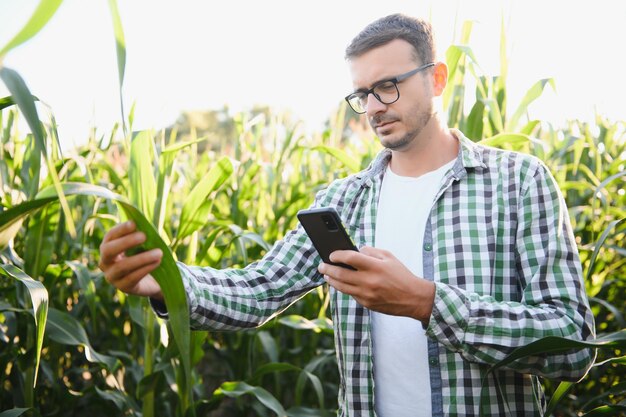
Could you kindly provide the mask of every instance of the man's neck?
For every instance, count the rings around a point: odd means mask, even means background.
[[[392,151],[392,157],[390,163],[391,170],[397,175],[411,177],[417,177],[437,169],[454,159],[458,153],[459,141],[442,122],[437,119],[432,121],[420,134],[413,142],[410,148],[400,151]]]

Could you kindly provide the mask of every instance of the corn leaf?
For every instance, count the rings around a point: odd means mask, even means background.
[[[574,340],[562,337],[550,336],[542,338],[526,345],[517,348],[503,359],[491,366],[483,377],[483,383],[481,388],[480,415],[485,415],[482,406],[486,392],[485,387],[485,383],[490,373],[516,360],[526,357],[538,355],[543,355],[551,353],[563,352],[574,349],[593,348],[609,348],[622,349],[626,348],[626,329],[620,331],[608,334],[593,340],[584,341]]]
[[[554,79],[550,78],[546,79],[543,79],[537,82],[528,90],[506,127],[509,130],[514,130],[522,116],[526,114],[529,105],[538,98],[540,97],[543,92],[546,85],[549,84],[555,92],[556,89]]]
[[[39,187],[40,165],[40,159],[42,155],[48,164],[48,170],[53,182],[59,196],[60,203],[65,215],[70,235],[75,238],[76,233],[70,210],[65,197],[62,191],[60,181],[54,166],[47,156],[46,145],[43,130],[40,123],[36,107],[34,102],[35,98],[30,92],[21,76],[13,70],[4,67],[0,69],[0,77],[8,88],[12,98],[18,106],[20,110],[31,130],[35,139],[35,152],[32,160],[36,166],[33,173],[33,177],[31,185],[27,195],[31,197],[38,191]]]
[[[122,209],[128,218],[134,221],[138,229],[146,234],[147,239],[144,245],[147,249],[160,248],[163,253],[161,265],[152,274],[162,289],[169,316],[173,336],[181,353],[181,358],[187,377],[191,379],[190,350],[190,322],[186,296],[179,269],[169,248],[152,225],[141,212],[123,197],[105,188],[94,185],[82,183],[64,183],[63,188],[64,195],[78,195],[98,197],[115,201]],[[35,200],[31,200],[0,213],[0,231],[21,220],[30,214],[59,199],[53,186],[40,191]]]
[[[27,411],[31,409],[29,408],[12,408],[14,409],[7,410],[0,413],[0,417],[18,417],[20,416]]]
[[[581,417],[609,416],[618,416],[620,412],[626,411],[626,405],[605,405],[596,408],[582,415]]]
[[[484,139],[479,142],[481,145],[495,147],[500,148],[506,145],[511,145],[515,147],[528,143],[530,139],[527,135],[511,133],[501,133]]]
[[[96,320],[97,318],[96,312],[97,308],[96,301],[96,288],[94,282],[91,277],[88,268],[83,264],[77,261],[65,261],[65,263],[73,272],[78,281],[79,286],[90,310],[91,316],[91,320]]]
[[[108,2],[113,22],[113,26],[116,43],[116,48],[118,71],[118,76],[120,88],[121,90],[124,80],[126,57],[126,53],[125,38],[118,7],[116,0],[109,0]]]
[[[15,105],[15,103],[11,96],[7,96],[7,97],[0,98],[0,110],[2,110],[13,105]]]
[[[261,387],[248,385],[244,382],[225,382],[214,392],[214,396],[220,397],[221,396],[226,396],[232,398],[238,398],[247,395],[252,395],[262,404],[274,412],[280,417],[286,417],[287,413],[286,412],[278,400],[270,393]]]
[[[207,202],[208,196],[222,185],[232,174],[234,169],[232,163],[229,158],[223,157],[216,163],[191,191],[182,208],[181,213],[180,225],[176,240],[177,242],[190,235],[201,227],[207,222],[208,208]]]
[[[549,402],[546,408],[545,416],[550,416],[562,398],[564,398],[571,390],[575,385],[573,382],[566,381],[562,381],[558,386],[551,397]]]
[[[20,45],[35,36],[47,23],[55,13],[61,4],[63,0],[41,0],[30,19],[17,35],[6,45],[0,50],[0,63],[3,57],[12,49]]]
[[[60,344],[76,346],[83,346],[86,359],[93,363],[100,363],[105,365],[109,371],[114,372],[121,364],[118,359],[97,352],[92,347],[85,330],[76,318],[65,312],[50,307],[46,330],[50,339]]]
[[[587,268],[587,274],[586,279],[588,282],[592,282],[592,276],[594,271],[595,263],[600,251],[608,237],[610,236],[611,232],[615,229],[619,232],[619,227],[622,223],[626,222],[626,218],[616,220],[612,221],[603,232],[598,240],[595,245],[589,264]]]
[[[36,328],[36,357],[35,372],[33,386],[35,386],[37,378],[41,355],[41,350],[43,345],[43,341],[48,313],[48,292],[42,283],[35,280],[18,268],[12,265],[0,265],[0,275],[15,279],[25,285],[29,292],[31,299]]]
[[[131,149],[129,173],[130,185],[130,198],[132,203],[145,214],[147,218],[153,221],[156,193],[157,188],[153,169],[155,158],[154,139],[151,131],[141,131],[134,134],[131,144]]]
[[[322,145],[309,148],[313,151],[317,151],[328,154],[333,157],[339,161],[352,172],[358,172],[360,169],[360,164],[358,161],[351,157],[344,151],[338,148],[333,147],[329,146]]]
[[[123,130],[125,135],[129,134],[126,122],[123,99],[123,86],[125,70],[126,56],[125,38],[120,16],[116,0],[109,0],[108,3],[111,14],[115,39],[118,71],[119,91],[120,108]],[[129,116],[129,123],[132,127],[132,124],[134,105],[131,109],[131,113]]]

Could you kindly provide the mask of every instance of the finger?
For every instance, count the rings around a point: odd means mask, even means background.
[[[379,259],[366,254],[355,251],[349,250],[339,250],[331,253],[330,260],[335,263],[343,263],[351,266],[357,269],[357,270],[372,269],[376,263],[373,263]]]
[[[348,282],[337,279],[335,277],[328,275],[324,275],[324,278],[327,283],[338,291],[342,292],[342,293],[350,295],[354,295],[358,291],[358,287]]]
[[[382,260],[386,258],[389,253],[388,251],[382,249],[376,248],[369,246],[364,246],[359,249],[360,254],[361,253],[375,258]]]
[[[137,255],[125,258],[114,263],[109,267],[105,273],[107,281],[115,285],[117,281],[123,280],[125,277],[133,275],[138,270],[150,264],[161,261],[162,255],[162,251],[159,249],[154,249],[149,251],[141,253]]]
[[[138,294],[136,295],[152,296],[153,294],[145,293],[138,288],[138,286],[142,280],[146,278],[151,272],[158,268],[160,264],[160,260],[146,265],[119,279],[113,283],[115,287],[124,292]]]
[[[348,285],[356,285],[359,281],[355,271],[340,266],[336,266],[331,264],[321,263],[318,269],[325,277],[329,277],[335,281],[339,281]]]
[[[114,240],[111,240],[107,242],[103,242],[100,247],[101,259],[101,263],[105,266],[114,262],[120,254],[132,248],[145,242],[147,238],[143,232],[135,232],[130,234],[124,235]]]
[[[103,238],[103,243],[116,239],[133,232],[136,230],[136,225],[131,220],[126,222],[122,223],[115,226],[108,231]]]

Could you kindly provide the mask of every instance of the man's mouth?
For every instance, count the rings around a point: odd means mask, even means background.
[[[376,124],[374,128],[376,129],[380,129],[388,126],[396,122],[396,120],[389,120],[387,121],[383,121]]]

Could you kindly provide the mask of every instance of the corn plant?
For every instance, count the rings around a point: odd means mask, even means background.
[[[162,415],[323,416],[335,414],[338,379],[326,288],[320,287],[260,328],[231,333],[189,331],[186,302],[174,260],[218,268],[243,266],[261,257],[269,246],[296,225],[295,213],[312,202],[315,192],[334,179],[365,168],[380,147],[363,118],[347,117],[345,105],[339,107],[322,133],[304,133],[299,124],[272,112],[243,113],[233,116],[234,130],[217,140],[219,146],[200,152],[208,137],[196,137],[193,125],[187,138],[172,132],[133,131],[133,109],[121,111],[121,133],[116,124],[105,138],[91,135],[86,143],[67,155],[60,154],[53,114],[31,94],[17,72],[0,67],[0,76],[12,95],[0,100],[0,367],[4,378],[0,393],[0,415]],[[562,129],[527,116],[529,106],[553,80],[542,80],[532,86],[513,112],[507,100],[505,30],[501,36],[501,73],[495,77],[484,74],[468,43],[472,26],[465,23],[460,42],[446,53],[451,77],[443,103],[451,126],[462,128],[474,141],[535,154],[548,164],[566,197],[583,263],[586,284],[597,323],[598,339],[585,342],[547,338],[518,349],[488,372],[520,356],[553,350],[590,347],[598,348],[599,358],[587,377],[577,384],[544,382],[550,396],[548,415],[618,415],[624,408],[623,359],[626,261],[624,248],[626,144],[623,121],[610,122],[599,117],[594,125],[574,121]],[[97,267],[99,245],[106,230],[129,217],[149,236],[144,249],[160,247],[165,255],[162,267],[154,273],[165,292],[170,321],[156,320],[145,300],[125,295],[106,283]],[[53,16],[61,1],[43,1],[24,30],[0,52],[0,57],[35,34]],[[109,0],[117,52],[119,93],[122,98],[126,54],[124,34],[115,0]],[[17,108],[27,120],[32,133],[20,132],[16,122]],[[466,104],[466,86],[475,85],[474,100]],[[37,109],[43,108],[51,114],[42,123]]]

